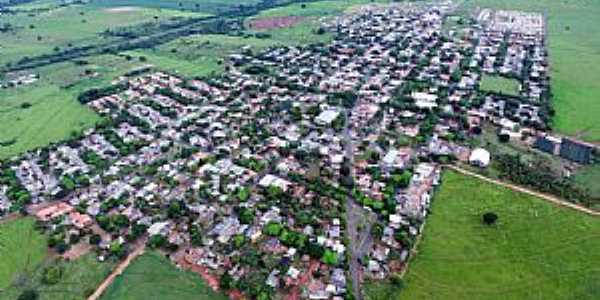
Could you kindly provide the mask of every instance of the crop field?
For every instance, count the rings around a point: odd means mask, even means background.
[[[26,274],[34,271],[37,266],[43,261],[47,253],[46,238],[41,234],[34,230],[35,219],[31,218],[23,218],[0,224],[0,267],[0,298],[5,299],[1,291],[7,288],[22,274]]]
[[[548,21],[550,61],[552,68],[552,88],[556,113],[554,120],[554,128],[562,133],[577,136],[588,141],[600,142],[600,123],[598,119],[600,112],[600,60],[600,35],[597,31],[600,27],[600,1],[570,0],[566,1],[552,0],[527,1],[515,0],[473,0],[464,3],[470,7],[484,7],[533,11],[547,13]]]
[[[99,262],[94,253],[90,253],[79,258],[73,261],[49,260],[38,267],[36,271],[35,275],[29,283],[21,287],[13,287],[5,291],[11,299],[15,299],[25,290],[32,289],[38,292],[40,300],[50,300],[54,299],[75,300],[84,299],[91,295],[97,287],[110,273],[115,264],[113,261]],[[44,273],[51,268],[58,268],[61,272],[61,276],[56,277],[58,281],[49,283],[44,281]]]
[[[555,206],[542,200],[452,172],[446,172],[443,179],[444,183],[435,198],[422,241],[405,277],[405,289],[393,298],[412,299],[600,299],[600,270],[597,263],[600,253],[596,250],[600,245],[600,220],[571,210]],[[481,216],[487,212],[495,212],[499,218],[495,225],[483,225]],[[388,286],[371,287],[371,299],[384,299]]]
[[[160,299],[170,300],[171,299],[184,300],[188,299],[203,300],[211,300],[228,299],[223,295],[219,294],[211,290],[207,284],[202,281],[201,277],[193,273],[182,271],[178,269],[168,260],[158,252],[149,252],[136,258],[123,274],[116,278],[112,285],[106,290],[101,299],[106,300],[118,299],[121,300],[131,300],[156,299],[157,295],[160,295]]]
[[[0,65],[16,62],[28,56],[35,56],[69,48],[110,41],[110,37],[104,37],[100,34],[110,28],[137,24],[152,21],[158,21],[177,16],[203,16],[207,14],[186,12],[175,10],[137,7],[116,7],[102,8],[86,5],[70,5],[72,6],[52,8],[33,13],[20,13],[2,16],[2,24],[9,24],[12,29],[5,32],[0,32]]]
[[[519,84],[516,80],[512,79],[505,78],[497,76],[484,75],[481,81],[480,90],[484,91],[493,92],[499,93],[507,95],[518,96],[519,94]]]

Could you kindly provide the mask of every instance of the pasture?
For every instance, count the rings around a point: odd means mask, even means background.
[[[91,110],[77,102],[76,98],[77,94],[61,89],[55,86],[40,82],[32,85],[0,91],[0,136],[3,140],[0,149],[0,158],[7,158],[26,151],[68,138],[73,132],[77,132],[93,126],[100,118]]]
[[[465,1],[465,5],[470,8],[481,7],[535,11],[547,14],[548,20],[550,62],[552,67],[551,82],[556,112],[554,120],[554,126],[556,130],[564,134],[573,135],[592,142],[600,142],[600,123],[597,118],[600,114],[600,61],[600,35],[598,31],[600,27],[600,1],[570,0],[565,1],[553,0],[524,1],[518,0],[472,0]]]
[[[436,195],[421,242],[404,278],[405,289],[392,295],[387,294],[389,285],[370,286],[370,299],[390,299],[385,297],[407,299],[598,299],[600,295],[600,270],[597,263],[600,255],[596,250],[600,245],[600,219],[585,215],[575,211],[555,206],[540,199],[519,193],[452,172],[445,172],[441,189]],[[487,212],[494,212],[500,217],[495,225],[483,225],[482,215]]]
[[[22,218],[4,223],[0,223],[0,267],[0,298],[5,299],[2,290],[9,288],[16,280],[33,272],[46,256],[47,252],[46,238],[40,233],[34,229],[35,221],[33,218]]]
[[[105,300],[120,299],[118,300],[155,299],[159,294],[161,299],[168,300],[172,299],[183,300],[189,299],[202,300],[213,300],[226,299],[228,298],[211,290],[199,275],[189,272],[179,270],[167,259],[161,254],[157,252],[148,252],[135,259],[123,273],[112,284],[106,291],[100,299]]]

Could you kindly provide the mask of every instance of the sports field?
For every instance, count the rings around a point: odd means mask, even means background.
[[[519,84],[517,80],[496,76],[484,75],[481,81],[480,90],[482,91],[499,93],[512,96],[519,96]]]
[[[396,299],[600,299],[600,269],[597,262],[600,258],[600,220],[571,210],[554,206],[544,201],[452,172],[445,172],[441,189],[435,197],[432,209],[417,255],[413,257],[405,281],[406,288],[399,294],[393,295]],[[489,226],[482,223],[482,215],[487,212],[495,212],[499,217],[497,224]],[[372,289],[371,299],[379,299],[386,291],[385,286]]]
[[[471,0],[463,2],[470,8],[483,7],[536,11],[547,14],[548,18],[550,61],[552,68],[552,91],[554,95],[555,107],[557,112],[554,121],[554,125],[557,130],[563,133],[577,136],[588,141],[600,142],[600,123],[598,119],[600,112],[600,60],[600,35],[597,31],[600,27],[600,1],[578,0],[561,1],[557,0],[541,0],[533,1],[511,0]]]
[[[136,300],[157,299],[157,297],[166,300],[184,300],[188,299],[203,300],[213,300],[228,299],[225,296],[214,292],[203,282],[200,276],[193,273],[182,271],[178,269],[168,260],[161,254],[157,252],[149,252],[137,257],[121,276],[117,277],[113,283],[107,290],[101,299],[104,300]]]
[[[46,237],[34,230],[35,219],[31,218],[22,218],[15,220],[0,224],[0,290],[6,289],[14,283],[20,276],[32,273],[39,264],[43,261],[47,253]],[[5,299],[2,293],[0,292],[0,299]]]

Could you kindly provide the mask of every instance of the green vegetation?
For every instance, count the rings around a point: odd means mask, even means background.
[[[515,96],[519,96],[519,82],[514,79],[511,79],[497,76],[483,75],[481,82],[480,89],[481,91],[498,93],[506,95]]]
[[[446,172],[443,185],[436,196],[421,243],[405,277],[406,289],[399,294],[404,299],[598,299],[600,295],[600,272],[596,263],[600,256],[596,250],[600,245],[600,220],[571,210],[559,207],[538,199],[452,172]],[[484,225],[481,215],[491,211],[499,216],[496,225]],[[389,286],[383,285],[373,289],[380,294]]]
[[[574,177],[576,183],[585,188],[589,189],[591,196],[597,199],[600,199],[600,184],[598,184],[600,181],[600,164],[593,164],[595,165],[586,166],[581,169],[577,171]],[[596,209],[600,209],[600,207],[595,207]]]
[[[18,277],[25,276],[34,270],[44,259],[47,252],[46,240],[44,236],[35,230],[35,220],[32,218],[23,218],[0,224],[0,267],[0,298],[2,298],[2,290],[8,288]]]
[[[93,293],[96,288],[111,271],[115,264],[114,262],[99,262],[95,254],[91,253],[69,262],[58,260],[49,261],[39,266],[36,270],[35,276],[23,286],[8,289],[7,293],[11,296],[10,299],[15,299],[27,290],[37,290],[40,300],[60,299],[71,300],[84,299]]]
[[[281,7],[265,10],[255,17],[258,18],[290,16],[318,17],[338,15],[342,14],[352,7],[362,5],[376,3],[388,3],[391,1],[383,0],[377,0],[373,1],[369,0],[332,0],[330,1],[323,1],[304,3],[297,3]]]
[[[241,5],[251,5],[259,3],[261,0],[181,0],[177,1],[171,0],[94,0],[92,4],[99,6],[104,6],[113,7],[117,6],[128,7],[144,7],[149,8],[172,9],[190,11],[200,11],[214,13],[224,10],[227,7],[233,7]]]
[[[68,7],[54,8],[38,13],[19,13],[12,15],[3,15],[2,24],[9,24],[11,29],[0,34],[0,65],[17,62],[25,57],[30,57],[59,51],[100,42],[110,42],[111,38],[99,34],[110,28],[132,25],[151,21],[156,22],[179,16],[202,16],[206,15],[165,9],[161,10],[137,7],[124,8],[120,7],[102,8],[86,5],[73,5]]]
[[[67,138],[73,133],[90,127],[100,119],[96,114],[75,100],[76,95],[54,86],[41,83],[9,90],[0,91],[1,102],[0,103],[0,137],[12,142],[0,147],[0,158],[6,158],[31,149],[43,146]],[[23,103],[29,103],[30,107],[24,108]]]
[[[117,299],[121,300],[148,299],[152,299],[159,295],[161,299],[175,299],[179,300],[192,299],[208,299],[212,300],[221,299],[227,299],[224,295],[218,294],[212,291],[202,280],[198,275],[192,273],[179,270],[168,260],[158,252],[149,252],[137,258],[128,268],[124,273],[115,280],[102,297],[103,300]]]
[[[600,85],[600,51],[600,36],[596,34],[589,34],[600,27],[600,1],[576,0],[561,1],[551,0],[528,1],[514,0],[472,0],[465,3],[471,8],[482,7],[536,11],[548,14],[549,28],[549,46],[550,60],[552,67],[552,78],[551,82],[556,112],[554,123],[555,129],[565,134],[578,135],[582,138],[589,141],[600,141],[600,122],[597,121],[600,114]]]

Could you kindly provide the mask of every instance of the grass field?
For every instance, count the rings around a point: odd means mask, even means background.
[[[470,7],[485,7],[509,9],[517,9],[547,13],[549,24],[549,46],[552,71],[552,87],[557,113],[554,120],[555,128],[562,133],[579,136],[588,141],[600,142],[600,123],[597,118],[600,114],[600,61],[600,35],[598,31],[600,27],[600,1],[580,0],[568,0],[564,1],[554,0],[525,1],[519,0],[470,0],[464,2]]]
[[[200,11],[214,13],[218,12],[226,8],[234,7],[240,5],[250,5],[257,4],[261,0],[177,0],[179,1],[171,0],[92,0],[91,3],[98,6],[132,6],[153,8],[170,9],[193,11]]]
[[[600,198],[600,184],[598,184],[600,181],[600,164],[597,164],[592,165],[583,167],[582,169],[578,170],[574,177],[576,182],[583,186],[589,188],[590,192],[593,197]],[[596,208],[600,210],[600,207]]]
[[[600,269],[597,262],[600,258],[600,220],[565,208],[560,208],[538,199],[452,172],[445,172],[443,184],[435,199],[422,241],[405,277],[406,289],[393,297],[397,299],[467,299],[600,299]],[[498,223],[492,226],[483,225],[481,219],[482,213],[494,212],[499,216]],[[371,299],[377,299],[386,293],[386,286],[372,287]]]
[[[501,93],[506,95],[519,96],[519,82],[513,79],[505,78],[497,76],[483,75],[481,82],[480,89],[482,91],[494,92]]]
[[[157,299],[157,296],[164,300],[176,299],[179,300],[194,299],[199,300],[212,300],[227,299],[225,296],[214,292],[205,284],[199,276],[193,273],[182,271],[178,269],[168,260],[158,252],[149,252],[135,259],[121,276],[117,277],[113,283],[107,290],[101,299],[104,300],[134,300]]]
[[[354,6],[375,3],[386,3],[391,2],[386,0],[377,0],[373,1],[367,0],[332,0],[328,1],[321,1],[309,3],[297,3],[264,11],[255,17],[257,18],[291,16],[318,17],[330,16],[343,14],[346,11]]]
[[[38,299],[43,300],[61,299],[68,300],[75,300],[84,299],[93,293],[99,284],[108,276],[115,265],[113,261],[103,262],[99,262],[94,253],[90,253],[70,262],[49,260],[38,268],[33,279],[28,284],[18,288],[15,287],[7,290],[10,299],[16,299],[25,289],[34,289],[40,294]],[[57,283],[49,285],[43,283],[42,279],[45,268],[50,267],[58,267],[62,269],[62,275]]]
[[[55,8],[48,11],[37,13],[32,16],[28,13],[20,13],[13,15],[2,16],[2,24],[10,24],[15,30],[0,34],[0,65],[17,61],[27,56],[35,56],[43,54],[52,53],[58,49],[66,49],[101,42],[109,42],[112,38],[106,38],[99,35],[107,29],[152,21],[157,17],[159,21],[178,16],[202,16],[206,14],[186,12],[176,10],[134,7],[127,8],[111,7],[106,8],[87,5],[72,5],[67,7]]]
[[[71,93],[52,85],[41,83],[14,89],[0,91],[0,136],[4,142],[11,141],[15,143],[0,147],[0,158],[6,158],[34,148],[44,146],[50,143],[68,138],[73,131],[78,131],[92,126],[100,118],[93,112],[76,101],[76,94]],[[31,107],[25,108],[21,105],[29,103]]]
[[[0,225],[0,291],[9,287],[19,275],[33,272],[38,265],[43,261],[47,253],[46,239],[43,235],[34,230],[35,219],[31,218],[23,218],[1,224]],[[0,298],[5,299],[1,292],[0,293]]]

